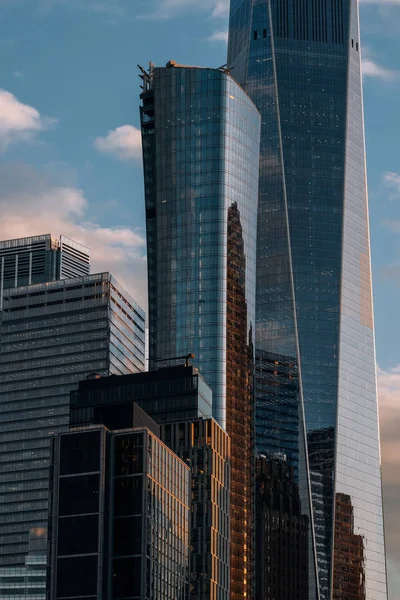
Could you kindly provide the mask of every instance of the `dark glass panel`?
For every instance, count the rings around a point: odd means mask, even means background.
[[[114,600],[121,598],[128,598],[142,595],[141,594],[141,579],[142,575],[141,570],[141,558],[133,557],[113,560],[113,571],[112,576],[113,596]]]
[[[131,434],[126,436],[122,435],[117,436],[115,440],[115,475],[129,475],[138,473],[142,473],[144,468],[143,463],[143,434]]]
[[[97,589],[97,574],[98,576],[97,565],[97,556],[87,556],[85,557],[63,558],[58,559],[57,564],[57,597],[64,598],[68,598],[93,595],[96,595]]]
[[[140,516],[131,518],[120,518],[114,520],[114,555],[128,555],[141,554],[142,550],[142,531],[143,517],[141,514]]]
[[[114,506],[115,516],[125,516],[139,514],[142,512],[143,480],[143,476],[136,476],[134,477],[128,477],[116,478],[114,481]]]
[[[66,435],[61,437],[60,448],[60,475],[98,471],[100,462],[100,448],[101,432],[98,431]]]
[[[58,556],[64,555],[83,554],[96,553],[98,549],[98,535],[99,519],[98,515],[88,515],[84,516],[65,517],[58,520]]]
[[[94,513],[99,511],[99,491],[100,481],[99,474],[83,475],[59,478],[59,516],[70,515],[76,515],[88,513]]]

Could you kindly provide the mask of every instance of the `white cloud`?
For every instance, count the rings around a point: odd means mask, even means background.
[[[0,151],[4,152],[12,142],[25,141],[32,138],[37,133],[47,128],[54,120],[42,117],[37,109],[21,102],[11,93],[3,89],[0,89]]]
[[[95,140],[94,144],[97,150],[105,153],[112,154],[123,160],[137,159],[141,159],[141,149],[142,145],[141,140],[141,134],[140,130],[130,125],[124,125],[108,132],[108,134],[104,137],[99,137]]]
[[[400,190],[400,174],[393,172],[385,172],[383,176],[384,182],[388,187],[396,188],[399,192]]]
[[[361,3],[365,4],[369,4],[394,5],[399,5],[400,7],[400,0],[360,0]]]
[[[387,68],[380,65],[376,62],[369,58],[363,58],[362,63],[362,70],[364,79],[367,78],[376,78],[387,81],[393,81],[398,75],[397,71],[392,70]]]
[[[229,11],[229,0],[157,0],[155,4],[155,10],[148,14],[142,15],[142,18],[155,19],[167,19],[179,13],[191,11],[199,11],[208,13],[215,18],[226,17]]]
[[[145,240],[141,232],[126,224],[120,226],[106,227],[90,218],[91,208],[82,191],[76,187],[55,185],[50,183],[30,167],[21,164],[9,163],[0,166],[0,240],[47,233],[57,236],[63,234],[91,248],[91,272],[110,271],[145,309],[147,300]]]
[[[389,196],[389,200],[397,200],[400,196],[400,174],[393,172],[384,172],[383,175],[383,182],[388,191]]]
[[[400,571],[400,527],[399,510],[400,484],[400,439],[399,435],[400,427],[400,365],[386,369],[378,369],[379,410],[380,414],[382,459],[383,482],[385,513],[386,544],[389,559],[388,563],[389,583],[398,594],[399,588],[395,586],[396,577]],[[398,596],[392,595],[391,600],[400,600]]]
[[[212,35],[208,37],[208,40],[214,42],[222,42],[227,43],[228,41],[228,32],[227,30],[223,30],[221,31],[215,31]]]
[[[42,0],[0,0],[0,9],[4,6],[12,5],[14,7],[22,5],[31,5],[35,15],[45,16],[50,14],[58,7],[63,7],[75,10],[95,13],[109,17],[122,18],[125,14],[125,10],[124,5],[130,0]]]
[[[212,15],[214,17],[224,17],[228,15],[229,13],[229,8],[230,4],[229,0],[220,0],[218,1],[217,1],[213,10]]]

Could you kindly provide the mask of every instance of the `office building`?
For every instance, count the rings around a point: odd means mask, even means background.
[[[141,409],[161,425],[160,439],[183,460],[191,470],[190,600],[228,600],[230,596],[230,441],[228,435],[215,420],[211,418],[212,392],[194,367],[181,365],[140,374],[91,379],[80,382],[79,390],[71,393],[71,427],[78,427],[102,424],[111,429],[118,429],[141,421],[136,413]]]
[[[75,427],[101,423],[113,429],[124,428],[126,424],[132,417],[132,401],[140,407],[158,423],[190,420],[210,417],[212,412],[212,392],[196,368],[190,365],[185,366],[181,365],[149,372],[137,373],[131,375],[90,378],[79,382],[79,387],[71,393],[70,406],[70,426]]]
[[[365,591],[367,600],[386,600],[387,594],[381,482],[368,214],[364,134],[358,0],[231,0],[227,67],[256,104],[262,117],[257,244],[256,320],[255,333],[257,363],[267,362],[266,370],[259,364],[257,373],[265,373],[277,360],[277,379],[286,380],[282,388],[282,402],[288,401],[288,380],[297,385],[298,424],[296,444],[293,448],[293,388],[289,393],[289,429],[285,424],[278,389],[270,396],[271,373],[267,374],[265,394],[262,380],[257,383],[256,418],[256,445],[266,455],[271,437],[267,421],[279,422],[281,450],[297,470],[302,509],[310,522],[309,599],[331,600],[335,575],[334,512],[336,494],[348,496],[353,509],[354,531],[364,539]],[[324,468],[313,461],[322,453]]]
[[[229,547],[230,533],[230,440],[226,433],[214,419],[199,420],[170,423],[161,425],[161,439],[191,468],[191,519],[190,542],[191,546],[190,559],[190,600],[230,600],[230,551]]]
[[[58,239],[52,238],[50,234],[3,241],[0,242],[0,310],[2,310],[2,301],[4,290],[10,288],[46,282],[73,277],[84,276],[90,274],[90,250],[82,245],[64,236]]]
[[[268,457],[258,456],[256,462],[256,524],[255,542],[256,548],[256,578],[255,599],[260,600],[308,600],[308,518],[302,513],[299,488],[295,480],[293,468],[288,465],[285,455],[273,455]]]
[[[47,528],[32,528],[29,532],[28,552],[25,556],[24,564],[12,567],[0,568],[0,596],[2,600],[16,600],[17,598],[27,600],[44,600],[46,593],[46,576],[47,558],[46,554],[47,538]]]
[[[148,427],[136,427],[112,432],[102,425],[67,432],[56,436],[54,447],[52,512],[50,521],[49,600],[86,598],[98,600],[132,598],[140,600],[187,600],[189,575],[189,513],[190,470]]]
[[[333,583],[333,600],[342,600],[342,598],[351,598],[355,600],[366,600],[365,577],[365,544],[363,536],[355,533],[354,528],[354,511],[349,495],[337,494],[335,501],[335,553]]]
[[[23,567],[29,551],[29,540],[31,531],[47,527],[49,454],[50,450],[50,435],[67,429],[69,422],[69,395],[81,379],[94,372],[104,375],[129,373],[144,370],[144,312],[108,272],[8,289],[4,291],[3,309],[0,313],[0,408],[0,567]]]
[[[195,353],[194,364],[213,391],[213,417],[227,432],[231,440],[231,599],[251,598],[252,574],[252,528],[253,352],[256,228],[259,154],[260,116],[252,101],[226,69],[212,69],[181,66],[171,60],[164,69],[150,65],[149,73],[142,70],[143,86],[141,113],[147,233],[149,302],[149,368],[154,369],[181,355]]]

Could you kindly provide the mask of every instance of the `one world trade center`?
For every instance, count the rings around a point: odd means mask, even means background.
[[[367,191],[365,157],[358,0],[231,0],[229,33],[228,68],[255,103],[262,116],[257,245],[256,324],[256,444],[259,455],[284,457],[292,470],[309,525],[308,548],[308,596],[310,600],[387,600],[381,480]]]

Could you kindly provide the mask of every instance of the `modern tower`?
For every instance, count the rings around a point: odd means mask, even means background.
[[[49,569],[48,596],[50,600],[64,599],[73,600],[84,597],[99,600],[133,599],[138,600],[188,600],[189,574],[190,472],[188,466],[159,439],[152,427],[140,426],[131,423],[131,428],[112,432],[103,426],[94,426],[62,433],[55,437],[54,449]]]
[[[80,382],[79,389],[71,393],[70,425],[74,428],[101,424],[112,430],[131,426],[132,422],[138,423],[137,409],[160,424],[160,439],[188,465],[191,471],[190,583],[189,600],[230,600],[230,443],[229,436],[211,416],[212,392],[194,366],[180,365],[138,374],[90,379]]]
[[[149,365],[151,370],[178,356],[195,353],[194,363],[213,391],[213,416],[231,438],[231,599],[251,598],[252,575],[252,498],[253,348],[256,230],[259,152],[260,116],[252,101],[226,69],[186,67],[170,61],[165,68],[155,68],[152,64],[148,73],[142,70],[143,86],[141,114],[147,230],[149,303]]]
[[[256,556],[255,599],[260,600],[308,600],[308,519],[302,512],[299,488],[294,478],[294,469],[288,465],[286,455],[274,455],[268,459],[264,455],[256,458],[256,519],[255,538]]]
[[[2,301],[4,290],[10,288],[46,282],[73,277],[84,276],[90,274],[90,250],[78,243],[64,236],[56,239],[49,234],[10,240],[0,241],[0,311],[2,307]]]
[[[144,369],[144,312],[109,273],[96,274],[4,289],[3,309],[0,313],[0,405],[1,409],[0,462],[0,567],[10,567],[0,571],[0,587],[7,578],[24,577],[24,570],[31,562],[28,555],[37,556],[46,552],[45,544],[47,521],[50,444],[50,435],[68,429],[70,391],[78,387],[79,380],[94,372],[103,375],[138,372]]]
[[[327,600],[347,597],[349,586],[345,566],[352,556],[343,557],[345,521],[353,520],[348,542],[359,559],[351,577],[364,582],[351,597],[358,600],[386,600],[387,592],[382,504],[379,439],[365,155],[358,0],[231,0],[228,57],[228,68],[256,104],[262,117],[257,246],[256,327],[257,398],[256,403],[256,445],[264,455],[279,450],[289,458],[300,488],[302,509],[310,521],[309,599]]]

